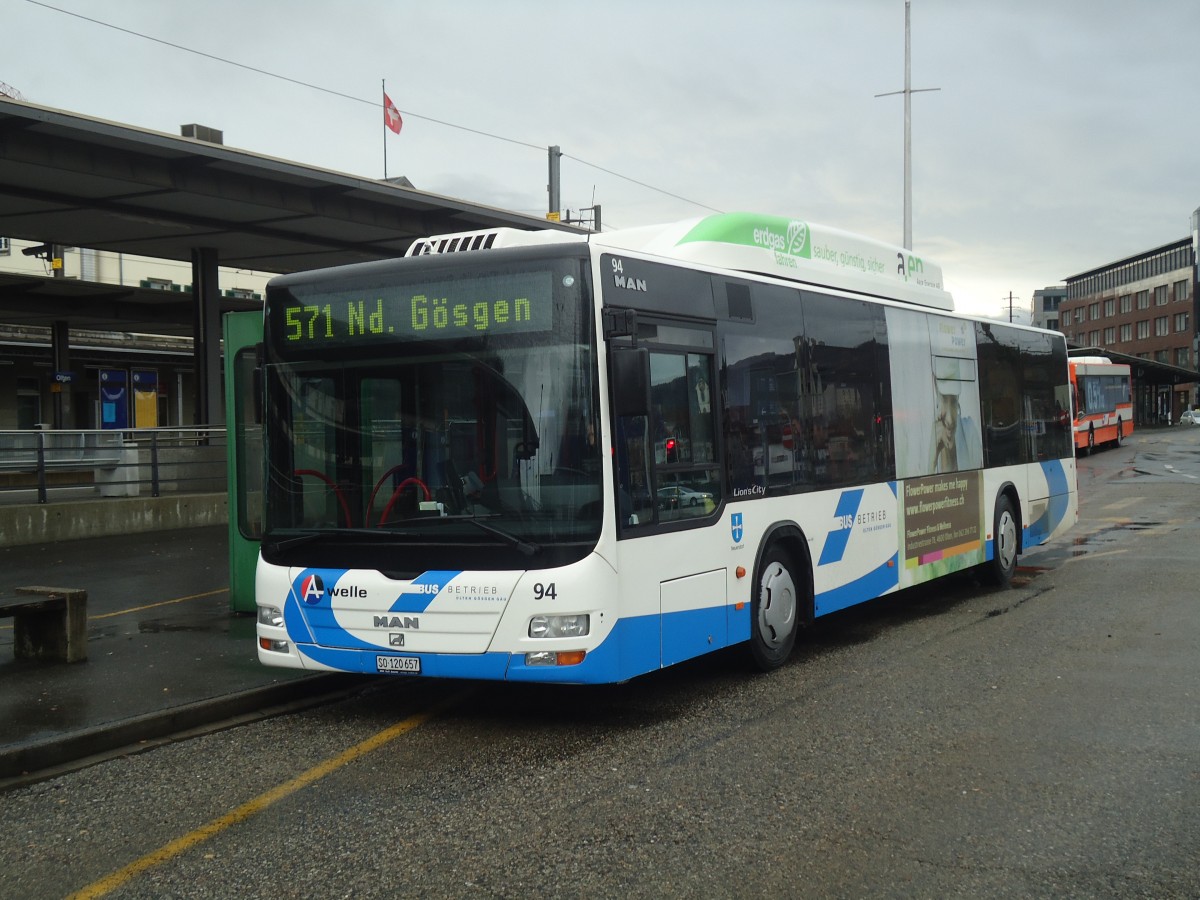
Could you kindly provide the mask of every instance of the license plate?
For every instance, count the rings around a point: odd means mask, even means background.
[[[382,656],[377,656],[377,671],[381,673],[421,673],[421,659],[414,657]]]

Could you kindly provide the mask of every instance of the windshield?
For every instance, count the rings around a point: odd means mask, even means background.
[[[268,294],[267,436],[268,480],[264,558],[282,564],[363,567],[409,574],[431,569],[502,568],[561,564],[565,553],[573,557],[589,552],[600,532],[601,481],[594,336],[584,268],[578,258],[467,266],[459,258],[452,269],[442,260],[402,260],[342,270],[314,275],[311,283],[296,275]]]

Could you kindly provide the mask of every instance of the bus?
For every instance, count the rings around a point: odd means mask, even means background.
[[[1133,430],[1131,370],[1129,365],[1114,363],[1105,356],[1080,356],[1069,359],[1074,418],[1073,429],[1075,449],[1088,454],[1099,444],[1111,443],[1118,446]]]
[[[976,570],[1002,586],[1011,580],[1019,553],[1063,532],[1077,521],[1076,463],[1070,436],[1067,351],[1062,334],[955,314],[938,266],[906,250],[798,220],[735,212],[664,226],[579,235],[496,229],[418,240],[402,258],[281,276],[268,284],[264,342],[264,527],[256,580],[258,658],[265,665],[319,670],[574,684],[619,682],[727,647],[764,671],[784,664],[804,627],[824,615],[957,572]]]

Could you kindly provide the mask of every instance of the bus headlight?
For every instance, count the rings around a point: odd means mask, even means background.
[[[530,666],[572,666],[582,664],[587,652],[579,649],[574,651],[539,651],[525,654],[525,665]]]
[[[531,638],[551,638],[578,637],[588,635],[590,630],[590,616],[586,614],[580,615],[541,615],[533,617],[530,621],[528,633]]]
[[[275,607],[267,606],[258,606],[258,623],[264,625],[275,627],[282,627],[284,624],[284,618],[281,610]]]

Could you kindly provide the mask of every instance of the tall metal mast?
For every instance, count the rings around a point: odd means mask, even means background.
[[[880,97],[903,94],[904,98],[904,230],[903,245],[907,250],[912,250],[911,168],[911,95],[916,92],[937,91],[941,88],[911,89],[911,0],[905,0],[905,49],[904,90],[874,95]]]

